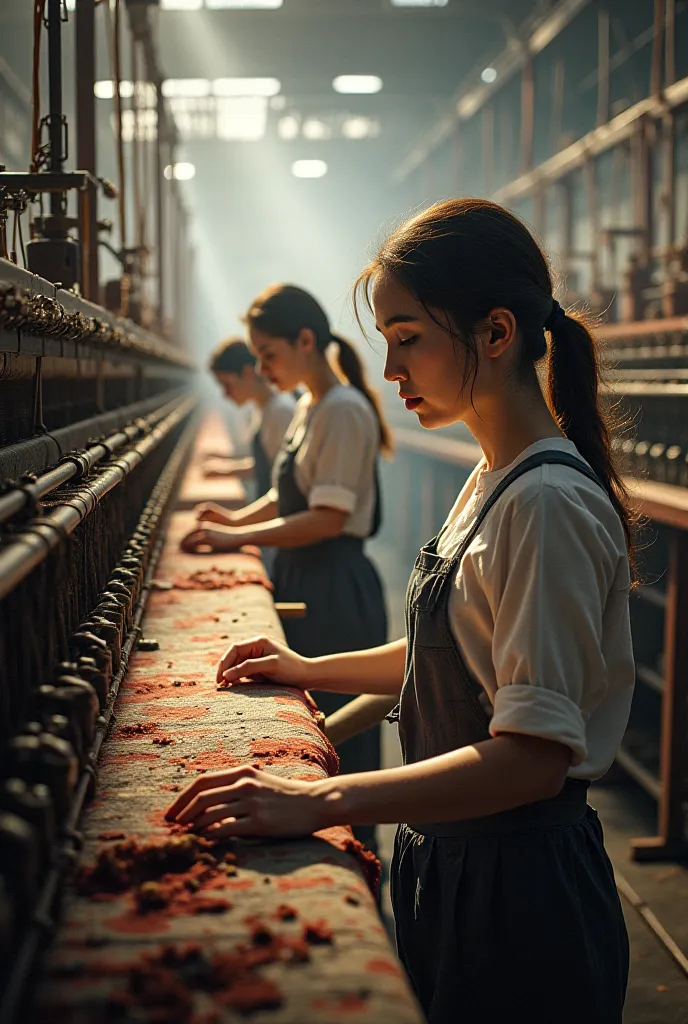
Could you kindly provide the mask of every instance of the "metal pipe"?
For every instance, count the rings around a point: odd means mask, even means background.
[[[163,184],[164,186],[162,151],[162,128],[164,117],[164,101],[160,83],[156,88],[156,99],[157,120],[155,146],[154,184],[155,190],[154,200],[155,204],[157,259],[157,317],[158,327],[162,328],[165,312],[164,253],[165,231],[163,220]]]
[[[650,94],[658,99],[663,90],[663,44],[665,28],[665,0],[655,0],[654,7],[654,15],[653,38],[651,71]]]
[[[22,511],[31,499],[39,500],[67,482],[80,472],[80,466],[76,460],[62,463],[40,476],[33,484],[12,490],[0,497],[0,523],[4,523]],[[90,472],[103,458],[134,440],[142,428],[140,424],[133,424],[79,453],[79,460],[83,460],[85,472]],[[188,399],[176,399],[150,414],[145,420],[146,424],[151,430],[166,417],[170,415]]]
[[[95,90],[95,6],[92,0],[76,0],[76,116],[77,138],[77,166],[96,176]],[[89,185],[79,194],[80,216],[79,234],[82,250],[81,291],[86,299],[97,302],[99,278],[98,269],[97,199],[95,187]]]
[[[522,173],[527,173],[532,169],[533,163],[534,135],[534,81],[532,56],[528,55],[522,70],[521,91],[521,116],[522,148],[521,155]]]
[[[61,0],[48,0],[48,46],[49,66],[48,70],[49,84],[49,134],[50,150],[49,171],[58,173],[63,170],[62,149],[62,59],[61,36]],[[61,193],[52,193],[50,197],[50,206],[52,215],[59,215],[63,212],[64,198]]]
[[[601,8],[598,13],[598,80],[597,113],[596,123],[598,127],[608,122],[609,118],[610,88],[610,18],[608,10]]]
[[[665,15],[665,87],[674,84],[676,77],[675,40],[676,0],[666,0]]]

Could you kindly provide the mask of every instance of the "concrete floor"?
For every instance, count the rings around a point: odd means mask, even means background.
[[[653,802],[635,785],[614,769],[603,784],[592,787],[590,801],[599,812],[605,831],[606,845],[618,877],[622,876],[653,912],[684,954],[688,957],[688,865],[672,864],[637,864],[630,860],[628,842],[631,837],[654,834],[655,808]],[[631,970],[623,1024],[688,1024],[688,979],[629,902],[622,899],[631,945]],[[396,554],[377,540],[369,548],[386,585],[390,623],[390,640],[403,635],[403,602],[406,583],[405,570]],[[382,734],[383,763],[386,768],[401,763],[396,727],[383,723]],[[381,855],[386,868],[391,855],[394,833],[394,826],[382,826],[379,830]],[[392,928],[392,917],[387,888],[383,892],[383,914]]]

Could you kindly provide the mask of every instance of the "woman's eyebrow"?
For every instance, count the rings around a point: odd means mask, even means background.
[[[397,314],[387,319],[384,323],[384,327],[387,328],[399,323],[408,323],[417,321],[417,317],[406,314]],[[376,323],[376,330],[380,331],[382,330]]]

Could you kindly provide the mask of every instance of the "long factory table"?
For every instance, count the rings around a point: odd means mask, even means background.
[[[372,890],[378,863],[355,843],[349,829],[339,827],[302,840],[238,842],[212,847],[164,821],[164,811],[175,795],[197,773],[248,762],[285,777],[317,779],[336,771],[336,754],[320,730],[308,700],[290,689],[262,686],[217,691],[213,676],[218,656],[227,644],[260,633],[283,637],[262,565],[254,554],[187,555],[179,551],[179,541],[194,519],[190,511],[176,511],[172,516],[144,621],[145,642],[134,655],[116,707],[116,722],[101,759],[97,796],[85,816],[82,867],[67,900],[65,916],[40,994],[39,1019],[80,1024],[96,1020],[206,1024],[247,1019],[275,1024],[350,1021],[415,1024],[422,1019],[380,920]],[[215,421],[200,432],[195,451],[203,451],[218,425]],[[198,495],[198,474],[193,461],[189,471]]]

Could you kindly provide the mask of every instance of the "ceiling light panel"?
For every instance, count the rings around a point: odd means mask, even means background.
[[[377,119],[360,116],[352,116],[345,119],[341,126],[341,132],[343,137],[350,140],[358,140],[377,137],[380,133],[380,124]]]
[[[326,175],[328,168],[326,162],[322,160],[312,160],[303,159],[294,162],[292,166],[292,174],[298,178],[320,178]]]
[[[391,0],[392,6],[397,7],[444,7],[448,5],[448,0]]]
[[[240,98],[218,98],[217,103],[217,138],[227,141],[257,141],[264,137],[267,120],[267,99],[263,97],[244,97]]]
[[[383,84],[382,79],[374,75],[340,75],[333,80],[333,87],[336,92],[343,94],[374,94],[381,91]]]
[[[324,121],[314,118],[310,118],[305,120],[302,126],[302,134],[304,138],[313,141],[319,141],[330,138],[332,133],[331,126]]]
[[[279,119],[277,126],[278,134],[280,138],[286,141],[292,141],[298,137],[300,129],[300,123],[298,118],[291,115],[287,115]]]
[[[184,162],[179,162],[172,165],[167,165],[164,170],[164,177],[169,180],[173,179],[180,180],[191,180],[195,175],[196,169],[192,163]]]
[[[203,5],[203,0],[160,0],[160,6],[162,10],[184,10],[188,11],[201,9]]]
[[[162,93],[166,98],[173,97],[181,97],[196,98],[208,96],[210,94],[211,84],[208,79],[199,79],[188,78],[184,79],[167,79],[162,82]]]
[[[114,98],[114,84],[112,80],[101,80],[94,83],[94,95],[100,99],[110,99]],[[130,81],[124,80],[119,83],[119,94],[121,98],[131,98],[134,93],[134,83]]]
[[[283,0],[205,0],[207,9],[260,9],[273,10],[282,7]]]
[[[274,97],[281,91],[281,82],[275,78],[217,78],[212,83],[212,94],[218,97]]]

